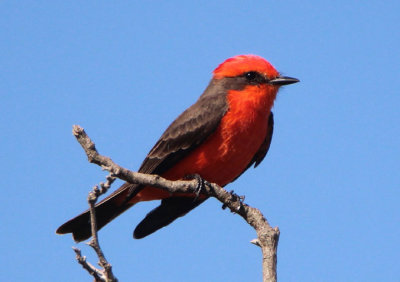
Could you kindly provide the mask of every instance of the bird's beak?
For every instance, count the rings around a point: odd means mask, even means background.
[[[295,78],[283,76],[279,76],[274,79],[270,80],[269,83],[270,84],[279,86],[291,84],[299,82],[299,80]]]

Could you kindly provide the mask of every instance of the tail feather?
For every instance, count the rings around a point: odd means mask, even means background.
[[[85,240],[91,237],[90,212],[88,210],[70,220],[59,227],[56,232],[58,234],[63,234],[72,233],[73,238],[76,242],[80,242]],[[112,201],[108,201],[97,207],[96,208],[96,213],[97,229],[99,230],[116,217],[132,206],[132,204],[125,204],[121,206],[117,206]]]
[[[139,239],[148,236],[159,229],[168,225],[179,217],[183,216],[206,200],[206,198],[198,199],[191,197],[172,197],[161,200],[161,205],[154,209],[139,223],[134,232],[134,238]],[[115,218],[135,204],[132,200],[143,187],[126,183],[124,185],[96,205],[96,213],[97,229],[99,230]],[[88,209],[85,212],[71,219],[59,227],[56,231],[57,234],[63,234],[72,233],[73,239],[77,242],[83,241],[91,237],[90,213]],[[144,199],[149,200],[143,193]]]
[[[133,189],[139,187],[132,187],[132,184],[125,183],[121,188],[117,190],[106,198],[96,205],[96,213],[97,229],[99,230],[112,220],[131,207],[133,204],[127,201],[126,195],[130,193],[130,194],[135,195],[136,193],[129,192]],[[71,219],[59,227],[56,231],[57,234],[63,234],[72,233],[73,238],[76,242],[80,242],[85,240],[91,237],[90,213],[88,209],[86,211],[79,215]]]

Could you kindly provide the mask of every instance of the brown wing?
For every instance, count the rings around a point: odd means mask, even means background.
[[[205,140],[209,136],[214,132],[228,108],[226,100],[226,89],[219,84],[212,81],[197,102],[181,114],[166,130],[144,160],[138,172],[158,174],[161,174],[174,165]]]

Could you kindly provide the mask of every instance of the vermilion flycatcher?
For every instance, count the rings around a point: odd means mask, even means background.
[[[179,180],[191,175],[198,175],[208,181],[224,186],[233,181],[252,165],[257,166],[264,158],[270,146],[273,130],[273,116],[271,109],[280,86],[299,82],[294,78],[281,76],[269,62],[259,56],[251,55],[239,55],[226,60],[214,70],[213,77],[205,91],[195,103],[181,114],[166,130],[144,160],[139,170],[140,173],[157,174],[171,180]],[[161,205],[154,209],[139,223],[134,232],[134,238],[142,238],[169,224],[177,218],[182,216],[206,200],[203,196],[195,199],[195,195],[175,195],[154,187],[125,183],[117,190],[96,205],[97,227],[101,228],[130,207],[141,201],[162,200]],[[83,241],[91,236],[89,211],[87,211],[65,223],[56,230],[58,234],[72,233],[75,241]]]

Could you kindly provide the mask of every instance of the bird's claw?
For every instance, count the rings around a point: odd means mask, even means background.
[[[194,192],[196,196],[195,197],[194,201],[196,201],[198,199],[203,188],[206,184],[207,182],[198,174],[190,174],[185,177],[185,179],[190,180],[195,180],[197,181],[197,185]]]

